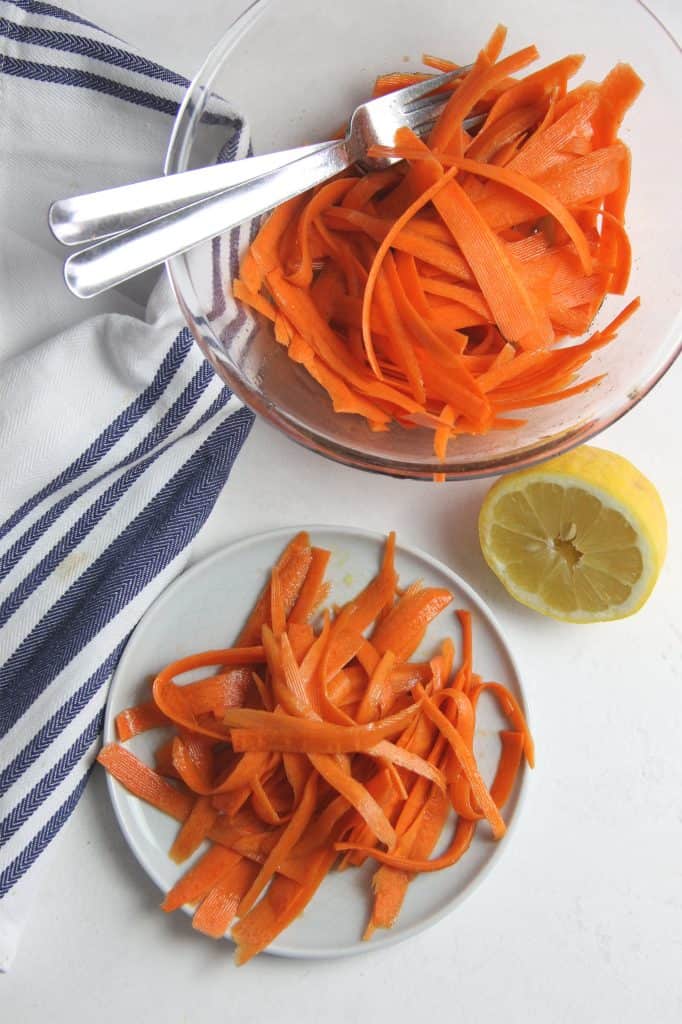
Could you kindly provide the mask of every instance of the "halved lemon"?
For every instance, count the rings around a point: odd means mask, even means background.
[[[579,623],[618,619],[633,614],[646,602],[657,580],[666,553],[667,531],[664,507],[655,487],[626,458],[599,448],[584,446],[537,467],[513,473],[498,480],[486,495],[479,517],[479,535],[484,558],[512,596],[530,608],[558,619]]]

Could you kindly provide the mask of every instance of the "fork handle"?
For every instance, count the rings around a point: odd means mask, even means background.
[[[331,144],[327,142],[248,158],[196,169],[58,200],[52,203],[48,215],[49,225],[55,238],[63,244],[69,246],[88,243],[125,231],[170,213],[174,210],[234,187],[252,178],[261,176]]]
[[[64,273],[67,286],[77,297],[88,298],[114,287],[213,237],[261,214],[345,170],[352,162],[346,140],[341,140],[259,178],[207,198],[77,252],[65,262]]]

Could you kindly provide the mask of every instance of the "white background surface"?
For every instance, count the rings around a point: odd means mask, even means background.
[[[160,894],[134,861],[118,831],[99,770],[59,842],[12,972],[0,979],[0,1020],[5,1024],[119,1023],[278,1022],[440,1021],[563,1024],[682,1021],[682,540],[679,533],[682,502],[678,424],[682,367],[679,363],[649,397],[597,442],[627,456],[656,482],[668,510],[671,528],[668,561],[653,597],[636,619],[593,627],[554,624],[514,604],[484,565],[475,536],[476,516],[487,481],[441,486],[362,476],[297,448],[260,422],[254,427],[229,482],[194,550],[197,559],[239,536],[279,526],[323,522],[397,530],[400,540],[426,549],[470,581],[498,615],[523,672],[539,757],[518,831],[493,874],[470,899],[436,927],[405,944],[350,960],[310,962],[262,958],[238,971],[231,964],[230,947],[193,934],[186,916],[165,917],[157,908]],[[72,0],[71,8],[136,44],[147,54],[191,76],[214,39],[241,6],[240,0]],[[655,9],[678,37],[682,37],[681,0],[656,0]]]

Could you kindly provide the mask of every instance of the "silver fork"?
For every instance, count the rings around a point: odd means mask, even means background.
[[[358,162],[376,167],[393,161],[373,161],[366,156],[373,145],[393,145],[396,129],[406,125],[419,134],[424,134],[430,129],[449,97],[430,95],[437,89],[467,72],[470,67],[462,67],[360,105],[354,112],[345,138],[322,146],[268,173],[234,184],[234,169],[227,189],[215,191],[215,177],[211,193],[197,195],[196,178],[188,191],[189,203],[159,215],[151,208],[152,219],[81,250],[66,260],[64,270],[67,286],[78,297],[87,298],[113,287],[212,237],[260,214],[325,181]],[[106,201],[107,191],[80,198],[89,199],[90,230],[95,230],[93,212],[98,194]],[[181,202],[182,191],[175,180],[174,202]],[[150,182],[123,187],[132,191],[146,186],[149,193]],[[113,191],[120,210],[123,190],[119,188]],[[138,197],[136,208],[135,217],[145,216]],[[234,168],[251,163],[248,159],[225,167]],[[50,224],[57,221],[54,205],[51,210]],[[64,200],[62,204],[76,204],[78,200]],[[103,217],[109,209],[103,205]],[[199,172],[186,172],[188,177]],[[179,174],[169,180],[183,178]],[[275,153],[274,159],[285,156]]]
[[[97,241],[123,232],[261,176],[287,164],[327,147],[329,142],[316,144],[213,165],[80,195],[53,202],[48,210],[48,224],[55,238],[65,246],[75,246]]]

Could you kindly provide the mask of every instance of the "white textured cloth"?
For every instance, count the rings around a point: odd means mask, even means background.
[[[128,635],[150,603],[186,563],[189,544],[208,515],[250,427],[253,415],[222,385],[190,336],[164,278],[155,288],[145,313],[135,298],[139,283],[85,304],[69,295],[61,277],[64,252],[49,235],[46,216],[50,200],[159,174],[174,115],[187,83],[179,76],[138,56],[131,47],[63,9],[37,0],[0,0],[0,971],[10,965],[48,847],[76,806],[98,748],[108,684]],[[245,156],[249,143],[244,125],[221,103],[215,118],[230,158]],[[237,229],[235,252],[246,242],[247,229]]]

